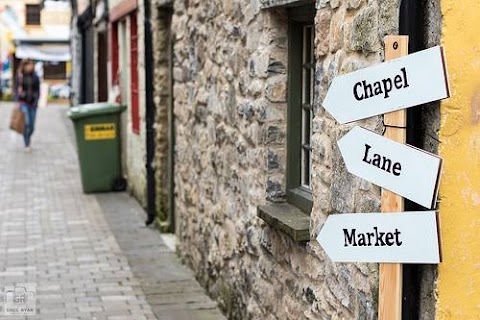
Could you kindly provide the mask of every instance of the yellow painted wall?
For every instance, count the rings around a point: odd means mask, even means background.
[[[480,319],[480,32],[480,0],[442,0],[443,24],[442,41],[445,48],[451,87],[451,98],[441,103],[440,155],[444,158],[444,168],[440,192],[441,199],[440,210],[442,232],[443,263],[439,265],[437,319]]]

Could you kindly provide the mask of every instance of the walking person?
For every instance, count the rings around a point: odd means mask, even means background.
[[[34,70],[34,63],[30,60],[25,60],[21,65],[20,75],[18,75],[17,86],[17,95],[21,111],[25,114],[25,129],[23,134],[26,151],[30,151],[31,137],[34,131],[36,114],[40,92],[40,80]]]

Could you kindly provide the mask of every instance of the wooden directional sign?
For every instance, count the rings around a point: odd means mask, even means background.
[[[334,78],[323,104],[324,108],[340,123],[345,123],[422,104],[449,97],[449,85],[442,47],[438,46],[377,65]]]
[[[337,142],[349,172],[359,177],[369,181],[419,204],[429,209],[434,207],[438,191],[438,182],[442,163],[442,159],[425,151],[387,139],[373,132],[360,127],[355,127]]]
[[[422,212],[390,213],[333,214],[329,216],[317,237],[318,241],[332,261],[339,262],[406,263],[415,263],[436,264],[440,262],[440,251],[436,215],[435,211],[424,211]]]

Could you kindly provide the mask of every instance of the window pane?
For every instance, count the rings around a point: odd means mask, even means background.
[[[65,79],[66,79],[67,76],[66,71],[66,63],[64,62],[46,62],[43,64],[44,68],[44,79],[50,80]]]
[[[311,85],[311,70],[308,68],[303,68],[303,78],[302,89],[303,104],[309,104],[311,99],[311,93],[310,89]]]
[[[310,161],[310,152],[309,148],[302,148],[303,157],[302,166],[304,168],[303,173],[302,182],[302,186],[310,188]]]
[[[40,5],[32,5],[28,4],[30,5],[26,5],[26,24],[29,25],[40,25],[40,13],[41,9]]]
[[[302,145],[310,145],[311,131],[310,133],[311,125],[311,111],[309,110],[304,110],[303,113],[302,121],[303,121],[302,125],[303,131]]]
[[[312,41],[312,26],[305,26],[304,29],[304,54],[303,52],[304,58],[304,64],[310,64],[312,61],[311,56],[312,58],[312,48],[313,50]]]
[[[314,48],[314,40],[313,25],[306,25],[303,27],[302,64],[302,106],[301,110],[302,114],[301,133],[301,141],[302,145],[301,152],[301,185],[306,188],[311,189],[311,140],[313,112],[311,107],[313,103],[314,73],[314,56],[313,52]]]

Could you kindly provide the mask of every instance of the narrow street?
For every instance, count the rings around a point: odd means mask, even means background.
[[[1,144],[0,181],[2,200],[0,204],[0,287],[22,284],[34,284],[36,291],[36,315],[25,318],[32,319],[223,319],[222,315],[194,278],[190,270],[181,264],[171,246],[167,246],[158,231],[144,226],[145,215],[136,202],[125,193],[94,195],[84,195],[81,189],[78,163],[71,125],[66,115],[67,106],[51,106],[39,109],[31,153],[24,152],[21,136],[8,129],[8,123],[13,103],[1,103],[0,108],[0,138]]]
[[[480,35],[480,0],[423,0],[217,0],[205,1],[155,0],[0,0],[0,319],[171,320],[480,320]]]

